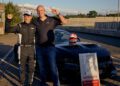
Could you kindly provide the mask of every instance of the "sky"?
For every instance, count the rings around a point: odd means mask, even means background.
[[[5,2],[11,1],[16,4],[28,4],[37,6],[37,5],[41,4],[47,7],[52,7],[57,8],[61,10],[74,11],[82,13],[86,13],[92,10],[97,10],[95,11],[102,13],[100,12],[104,13],[116,11],[118,10],[118,0],[2,0]]]

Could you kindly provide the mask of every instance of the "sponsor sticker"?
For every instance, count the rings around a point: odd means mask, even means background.
[[[82,84],[82,86],[100,86],[99,73],[97,60],[97,56],[96,53],[82,53],[84,54],[79,54],[80,69]]]

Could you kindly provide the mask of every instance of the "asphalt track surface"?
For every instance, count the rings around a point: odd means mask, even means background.
[[[0,82],[0,86],[19,86],[19,81],[18,83],[19,77],[19,65],[15,62],[17,62],[15,58],[14,59],[13,48],[12,42],[11,45],[9,42],[10,42],[16,39],[13,37],[13,40],[10,39],[8,39],[8,41],[6,42],[5,44],[1,38],[0,39],[0,73],[1,77]],[[91,36],[84,36],[88,38],[85,38],[79,35],[81,37],[81,41],[85,41],[90,42],[98,43],[105,47],[110,48],[110,51],[113,53],[111,54],[117,57],[113,57],[113,62],[115,66],[117,71],[117,75],[112,77],[100,80],[101,84],[101,86],[120,86],[120,60],[119,55],[115,55],[118,54],[119,54],[120,50],[119,52],[119,47],[114,45],[109,44],[94,40],[90,39],[87,39]],[[40,86],[40,81],[39,77],[35,75],[34,79],[33,86]],[[78,84],[76,83],[68,84],[70,83],[62,83],[62,85],[60,86],[78,86]],[[3,80],[3,82],[6,81],[9,83],[4,84],[3,85],[1,81]],[[116,52],[113,52],[112,51],[113,48],[113,51],[115,51],[114,49],[117,49],[118,50],[116,54]],[[52,83],[50,83],[51,85],[52,86]],[[11,40],[11,41],[9,41],[9,40]]]

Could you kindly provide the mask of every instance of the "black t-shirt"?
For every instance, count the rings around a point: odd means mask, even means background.
[[[47,17],[47,19],[43,21],[41,21],[38,17],[34,23],[36,27],[36,44],[43,46],[53,45],[54,41],[54,32],[53,31],[56,27],[56,26],[61,24],[61,23],[60,19],[59,19],[52,17]]]

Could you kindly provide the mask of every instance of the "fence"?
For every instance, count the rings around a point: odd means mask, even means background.
[[[96,18],[71,18],[69,19],[69,23],[67,24],[67,26],[92,26],[92,27],[97,27],[98,28],[98,27],[105,27],[106,28],[106,27],[109,28],[109,27],[113,29],[114,27],[115,29],[118,28],[118,26],[119,24],[117,23],[120,20],[120,17],[118,18],[118,17],[96,17]],[[100,23],[98,23],[99,21]],[[97,23],[96,22],[97,22]],[[112,22],[112,23],[111,22]],[[96,25],[97,24],[97,25]],[[100,24],[100,25],[99,24]],[[108,26],[107,26],[108,25]]]

